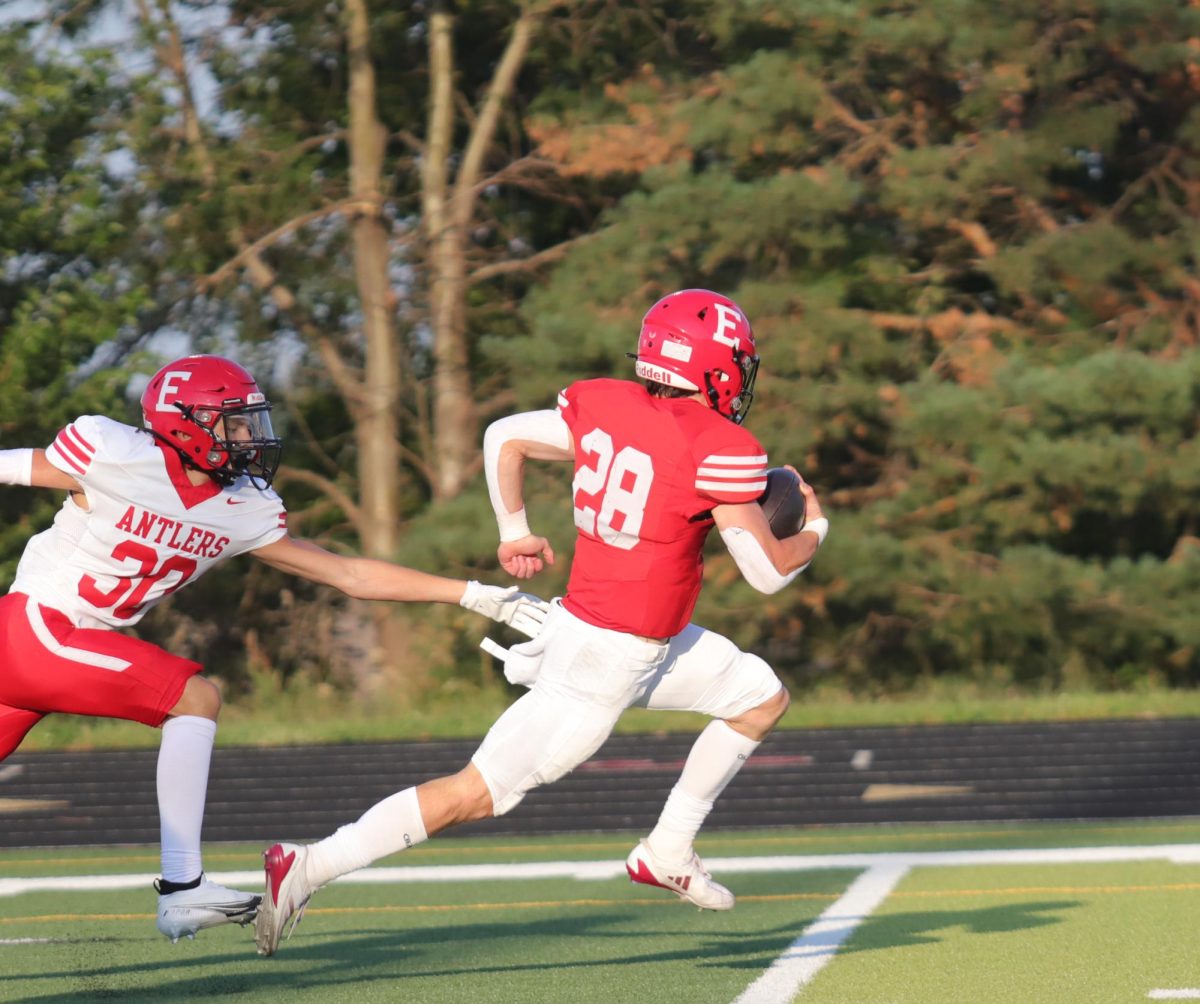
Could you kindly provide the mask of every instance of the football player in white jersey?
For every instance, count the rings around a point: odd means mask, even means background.
[[[535,637],[548,606],[536,597],[502,588],[432,575],[384,561],[342,556],[287,534],[285,506],[271,486],[283,445],[271,428],[269,403],[248,371],[223,357],[196,355],[167,364],[150,381],[141,399],[145,430],[102,417],[85,415],[66,426],[47,449],[0,450],[0,483],[66,490],[67,496],[51,527],[29,540],[9,593],[0,599],[0,761],[10,755],[39,720],[51,712],[129,719],[162,729],[156,780],[162,832],[157,926],[171,941],[226,922],[252,922],[262,896],[226,888],[207,879],[202,870],[200,835],[210,761],[221,698],[217,687],[199,674],[203,666],[116,630],[136,624],[149,608],[225,559],[247,552],[271,566],[363,599],[456,603]]]

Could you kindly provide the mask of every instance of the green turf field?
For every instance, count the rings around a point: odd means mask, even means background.
[[[699,849],[740,898],[737,909],[727,914],[703,913],[621,877],[629,835],[437,840],[320,891],[295,935],[272,960],[255,956],[250,929],[220,928],[172,946],[153,927],[155,853],[147,848],[0,851],[0,1001],[173,1001],[221,997],[244,1001],[400,1001],[460,1004],[547,1002],[780,1004],[793,1000],[823,1004],[1088,1004],[1200,997],[1200,819],[1093,825],[972,825],[764,831],[705,836]],[[257,883],[257,847],[219,846],[208,849],[209,872]],[[77,888],[43,888],[52,877]]]

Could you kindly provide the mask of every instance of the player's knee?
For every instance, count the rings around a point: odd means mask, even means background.
[[[186,715],[206,718],[216,721],[219,715],[222,702],[219,688],[209,680],[200,676],[192,676],[188,681],[179,700],[169,713],[172,716]]]
[[[432,835],[448,827],[491,817],[493,813],[492,793],[474,764],[469,765],[456,774],[436,779],[418,786],[417,793],[427,834]]]
[[[790,695],[786,687],[781,685],[778,691],[759,706],[758,710],[765,722],[770,723],[766,726],[771,730],[780,721],[790,705]]]
[[[761,680],[761,699],[745,712],[733,718],[726,719],[727,723],[743,734],[760,740],[770,733],[785,713],[790,703],[790,695],[767,664],[754,655],[746,658],[757,663]]]
[[[494,809],[492,796],[487,786],[476,773],[471,785],[464,794],[461,804],[464,822],[475,821],[490,818],[494,815]]]

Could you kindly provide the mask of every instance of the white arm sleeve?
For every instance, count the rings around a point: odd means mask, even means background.
[[[537,442],[569,451],[571,444],[570,433],[565,421],[557,411],[548,409],[515,414],[491,423],[485,433],[483,447],[485,475],[492,505],[498,521],[502,541],[518,539],[530,533],[523,507],[515,513],[509,513],[500,495],[498,470],[501,447],[510,440],[524,440]]]
[[[0,451],[0,484],[22,485],[28,486],[32,484],[33,448],[23,448]]]
[[[786,575],[781,575],[770,560],[753,534],[741,527],[731,526],[720,530],[721,537],[746,581],[755,589],[766,594],[776,593],[794,580],[809,565],[806,564]]]

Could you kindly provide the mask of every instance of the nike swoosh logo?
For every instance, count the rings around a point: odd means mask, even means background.
[[[235,499],[230,497],[225,498],[226,504],[230,505],[245,504],[246,500]]]

